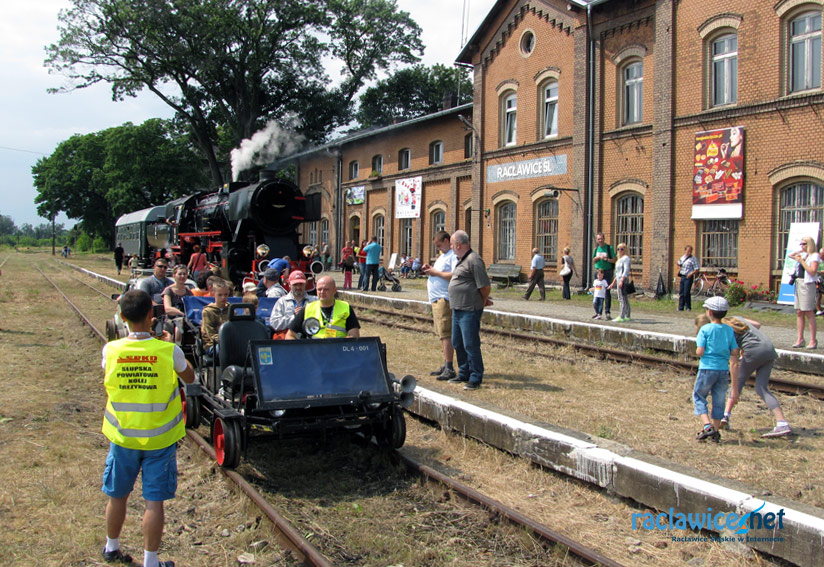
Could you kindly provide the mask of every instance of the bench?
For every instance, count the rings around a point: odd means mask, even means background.
[[[521,265],[503,264],[492,264],[487,267],[488,275],[492,281],[500,281],[499,286],[501,288],[505,288],[520,281]]]

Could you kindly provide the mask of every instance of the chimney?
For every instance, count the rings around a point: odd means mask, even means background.
[[[442,110],[447,110],[457,106],[457,93],[447,91],[444,94],[442,101]]]

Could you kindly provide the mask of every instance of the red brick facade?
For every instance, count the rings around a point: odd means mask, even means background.
[[[791,220],[823,221],[824,203],[824,92],[821,87],[821,69],[806,70],[812,82],[808,88],[793,87],[790,66],[791,22],[804,18],[813,25],[801,39],[821,49],[821,0],[782,0],[776,3],[730,0],[719,7],[697,0],[614,0],[595,4],[589,18],[583,2],[543,0],[499,0],[457,59],[475,68],[474,104],[332,142],[320,149],[295,156],[302,189],[323,192],[323,210],[333,248],[339,251],[343,240],[372,237],[378,217],[384,217],[385,252],[401,251],[405,241],[391,201],[395,179],[423,176],[421,217],[412,222],[411,253],[426,261],[434,256],[431,242],[433,214],[443,211],[446,230],[465,229],[486,261],[528,266],[533,246],[546,248],[548,279],[555,280],[562,249],[569,245],[580,269],[586,267],[595,232],[605,231],[608,243],[627,238],[634,255],[633,270],[640,285],[653,287],[660,271],[668,282],[675,276],[675,262],[685,244],[694,244],[699,259],[722,262],[747,283],[775,286],[784,252],[786,223]],[[744,186],[740,218],[693,219],[693,187],[696,133],[742,126],[745,136],[743,166]],[[723,38],[734,38],[737,76],[734,99],[720,103],[713,96],[713,46]],[[546,87],[557,86],[557,128],[545,137]],[[364,205],[343,205],[342,191],[362,185],[366,187]],[[443,162],[430,165],[430,143],[443,141]],[[369,178],[373,156],[383,155],[383,170],[378,178]],[[399,150],[411,150],[410,168],[398,171]],[[467,135],[481,151],[465,158]],[[507,98],[517,123],[508,131]],[[358,161],[359,177],[349,180],[350,163]],[[458,119],[458,114],[471,121],[472,129]]]

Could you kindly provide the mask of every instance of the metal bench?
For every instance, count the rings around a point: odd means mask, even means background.
[[[499,281],[498,286],[500,288],[505,288],[520,281],[521,265],[503,264],[492,264],[487,267],[488,275],[492,281]]]

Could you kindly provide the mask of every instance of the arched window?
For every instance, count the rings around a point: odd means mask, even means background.
[[[535,209],[535,232],[534,237],[535,245],[548,263],[557,261],[558,239],[558,222],[559,208],[557,199],[545,199],[538,202]]]
[[[542,112],[542,128],[543,138],[548,138],[558,136],[558,94],[559,90],[557,81],[553,80],[545,83],[542,89],[542,97],[543,101]]]
[[[790,61],[789,86],[790,92],[804,91],[821,87],[822,59],[822,13],[820,9],[812,12],[806,12],[789,22],[789,57]]]
[[[378,239],[378,243],[382,246],[384,246],[384,234],[385,218],[383,214],[378,214],[373,217],[372,223],[373,229],[373,233]]]
[[[638,266],[642,265],[643,253],[644,213],[644,199],[642,195],[632,192],[628,192],[617,198],[615,202],[615,242],[625,242],[628,248],[627,252],[631,259],[632,264]]]
[[[775,268],[782,269],[789,236],[789,231],[791,223],[808,222],[824,223],[824,185],[818,183],[806,181],[787,186],[780,190],[779,196],[778,225]],[[817,242],[822,243],[820,227],[819,234],[809,236],[818,237]]]
[[[330,245],[329,232],[329,220],[325,218],[321,220],[321,242],[325,242]]]
[[[349,179],[352,180],[357,179],[359,175],[359,165],[357,160],[355,160],[350,162],[349,167]]]
[[[411,160],[411,150],[407,148],[399,150],[398,159],[398,170],[404,170],[410,168]]]
[[[502,98],[501,134],[502,146],[516,145],[517,135],[517,94],[511,91],[508,91]]]
[[[431,240],[434,240],[435,235],[439,232],[445,230],[445,211],[441,209],[437,209],[431,213],[430,223],[431,227]]]
[[[401,253],[410,256],[412,255],[413,234],[412,227],[412,219],[407,218],[405,219],[400,219],[399,241]]]
[[[643,118],[643,65],[642,61],[636,59],[627,64],[622,70],[622,125],[625,125],[642,122]]]
[[[713,40],[710,45],[711,71],[712,106],[719,106],[737,103],[738,60],[737,33],[728,33]]]
[[[309,244],[313,246],[317,245],[317,222],[312,222],[308,224],[309,232],[308,239],[309,237]]]
[[[378,174],[382,174],[383,160],[383,155],[379,154],[372,157],[372,172]]]
[[[429,151],[429,161],[430,165],[439,164],[443,162],[443,158],[444,148],[442,141],[435,141],[430,144]]]
[[[515,202],[507,201],[500,205],[497,209],[497,223],[498,249],[497,260],[515,260],[516,236],[516,212],[517,210]]]

